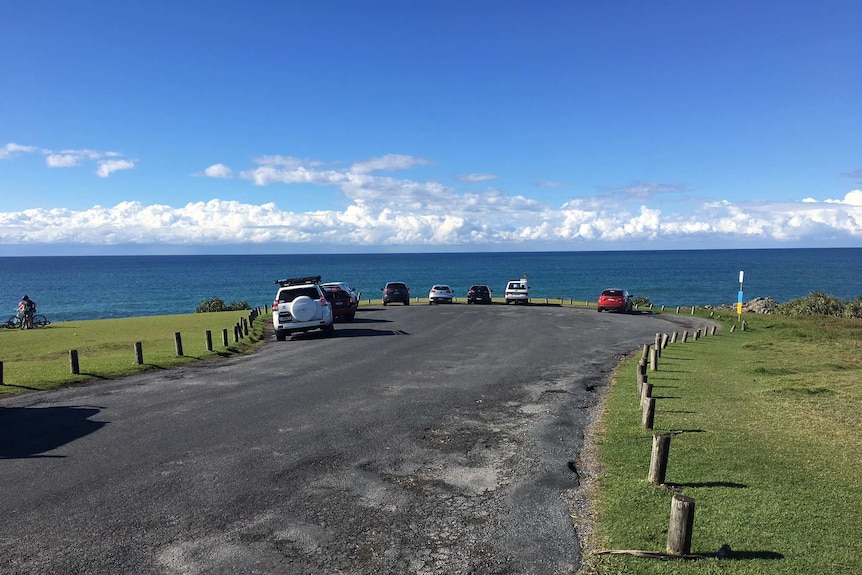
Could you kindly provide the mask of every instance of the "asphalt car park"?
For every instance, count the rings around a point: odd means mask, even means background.
[[[0,481],[16,488],[0,501],[6,537],[0,539],[0,573],[441,573],[537,574],[575,572],[580,562],[577,539],[569,516],[580,489],[576,466],[586,425],[619,358],[653,339],[656,332],[692,328],[698,318],[667,314],[604,314],[563,306],[376,306],[364,306],[352,323],[339,324],[332,338],[318,331],[296,334],[289,344],[273,340],[253,356],[150,372],[120,380],[2,399],[0,431],[4,437]]]

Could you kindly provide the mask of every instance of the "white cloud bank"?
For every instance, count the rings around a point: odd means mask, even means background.
[[[270,203],[259,205],[217,199],[174,206],[125,201],[111,207],[95,206],[86,210],[38,209],[0,213],[0,246],[72,245],[98,247],[125,245],[203,246],[247,245],[249,251],[267,251],[288,246],[325,246],[332,250],[355,251],[437,249],[660,249],[664,247],[772,247],[776,245],[862,245],[862,190],[852,190],[839,200],[806,200],[784,203],[715,201],[702,203],[687,214],[664,211],[662,197],[685,195],[685,187],[639,183],[594,197],[574,198],[560,206],[550,206],[539,201],[494,189],[459,191],[441,184],[374,174],[425,165],[425,160],[394,154],[334,169],[319,163],[286,156],[265,156],[255,160],[256,167],[240,172],[238,177],[260,186],[300,184],[334,187],[344,199],[345,208],[300,212]],[[215,178],[232,177],[233,171],[224,164],[213,164],[201,174]],[[121,159],[103,159],[105,174],[132,167]]]

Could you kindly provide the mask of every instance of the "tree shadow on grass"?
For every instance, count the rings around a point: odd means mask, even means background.
[[[89,418],[99,413],[102,408],[73,406],[41,408],[23,407],[0,407],[0,436],[3,440],[0,444],[0,459],[47,457],[66,457],[62,455],[41,455],[92,433],[104,426],[105,422],[91,421]]]

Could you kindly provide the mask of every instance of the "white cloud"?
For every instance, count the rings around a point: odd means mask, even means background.
[[[36,147],[16,144],[14,143],[8,143],[1,147],[0,148],[0,159],[5,159],[21,153],[30,153],[36,151]]]
[[[209,177],[216,178],[230,178],[232,175],[232,170],[227,166],[221,163],[217,163],[210,166],[205,169],[204,174]]]
[[[354,173],[363,174],[378,171],[390,171],[405,170],[417,165],[425,165],[429,163],[425,160],[407,155],[393,154],[389,154],[384,156],[354,163],[351,167],[350,171]]]
[[[97,162],[96,174],[101,177],[107,177],[114,171],[132,169],[135,165],[135,161],[122,159],[120,153],[112,151],[102,152],[89,149],[68,149],[57,151],[42,148],[40,151],[45,157],[46,166],[50,168],[69,168],[79,166],[85,162]],[[8,143],[0,149],[0,159],[9,158],[19,153],[35,152],[37,148],[33,146],[24,146],[12,143]]]
[[[133,169],[136,164],[132,161],[119,159],[121,160],[105,160],[98,162],[98,168],[96,173],[99,177],[106,178],[112,173],[116,171]]]
[[[72,167],[79,165],[81,157],[73,154],[47,154],[46,163],[49,167],[55,168]]]
[[[851,191],[845,196],[844,203],[856,206],[862,206],[862,189],[857,189]]]
[[[803,242],[825,236],[862,240],[862,205],[850,203],[804,202],[735,204],[727,201],[704,203],[693,215],[669,214],[643,204],[636,211],[581,208],[575,205],[554,208],[495,192],[462,207],[442,205],[435,210],[420,201],[417,209],[357,198],[342,210],[325,210],[303,213],[284,211],[272,202],[259,205],[219,200],[190,203],[180,207],[126,201],[111,207],[96,206],[78,211],[63,209],[0,213],[0,244],[33,243],[67,243],[101,245],[126,244],[212,244],[333,243],[352,248],[356,246],[416,245],[439,246],[465,244],[516,245],[568,242],[574,247],[587,242],[599,242],[608,247],[623,243],[650,246],[652,242],[667,240],[710,240],[717,242],[747,238],[784,242]],[[441,189],[439,193],[457,198],[452,190]],[[847,195],[855,201],[860,195],[856,189]]]
[[[483,182],[495,180],[499,177],[493,174],[483,173],[472,173],[468,174],[464,174],[455,176],[459,181],[466,182]]]

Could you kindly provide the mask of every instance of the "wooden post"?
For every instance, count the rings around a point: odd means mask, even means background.
[[[650,352],[651,344],[647,343],[643,345],[642,358],[644,362],[648,361]]]
[[[183,350],[181,336],[181,332],[175,332],[174,337],[175,341],[176,355],[179,356],[183,356]]]
[[[226,348],[229,344],[228,331],[226,328],[222,330],[222,336],[223,344]]]
[[[710,329],[710,335],[715,335],[717,327],[718,326],[712,325]]]
[[[676,308],[676,313],[679,314],[680,312],[680,308],[678,305]]]
[[[80,372],[78,354],[78,350],[70,350],[69,354],[70,358],[70,363],[71,373],[76,375],[81,373]]]
[[[665,483],[670,441],[671,437],[670,433],[664,432],[665,433],[654,434],[653,439],[651,456],[651,460],[648,477],[649,484],[660,485]]]
[[[692,306],[691,311],[691,315],[695,315],[696,306]]]
[[[212,333],[211,330],[206,330],[205,333],[205,338],[206,350],[209,351],[213,351],[212,337]]]
[[[233,327],[233,339],[234,343],[240,342],[239,341],[239,330],[237,325],[235,324]]]
[[[244,318],[242,323],[243,327],[243,332],[244,336],[248,336],[249,334],[249,323]]]
[[[643,404],[646,400],[652,397],[653,385],[645,381],[642,387],[641,403]]]
[[[683,332],[682,339],[682,343],[687,343],[688,337],[688,331],[686,330],[684,331]]]
[[[660,309],[661,312],[664,312],[665,310],[665,305],[662,305]]]
[[[654,424],[654,417],[656,401],[654,397],[646,397],[642,406],[643,410],[642,415],[642,424],[644,429],[652,429]],[[647,384],[650,388],[651,385]]]
[[[669,336],[665,333],[663,333],[661,339],[661,349],[665,349],[667,347],[669,340]]]
[[[0,385],[6,385],[4,384],[3,375],[3,363],[4,362],[0,361]]]
[[[135,342],[134,347],[135,351],[136,363],[138,365],[143,365],[143,359],[142,342]]]
[[[745,321],[743,321],[741,325],[742,329],[742,331],[746,331],[747,327],[747,322]]]
[[[661,356],[661,333],[656,333],[655,335],[654,342],[654,346],[656,350],[657,355]]]
[[[687,555],[691,553],[691,545],[695,507],[695,500],[689,497],[678,494],[675,494],[672,501],[668,534],[667,553],[674,555]]]
[[[651,371],[658,371],[658,349],[652,349],[650,356],[650,367]]]
[[[731,334],[732,333],[734,332],[736,328],[736,324],[732,324],[730,330]]]
[[[674,331],[672,334],[670,342],[672,343],[676,343],[678,338],[678,332]]]

